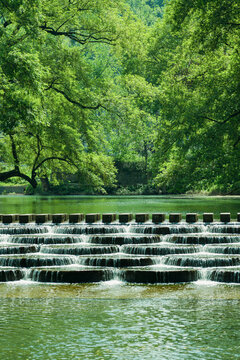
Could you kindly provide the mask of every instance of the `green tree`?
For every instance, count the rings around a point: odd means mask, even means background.
[[[132,8],[135,15],[126,28],[121,45],[117,49],[117,58],[113,59],[115,66],[117,65],[117,71],[112,77],[112,88],[115,96],[111,114],[107,114],[108,119],[105,119],[105,129],[108,140],[108,151],[117,163],[129,164],[131,168],[141,168],[144,176],[150,179],[151,175],[151,162],[153,145],[155,140],[156,132],[156,106],[159,89],[151,84],[147,79],[149,63],[147,51],[152,21],[149,23],[149,10],[155,22],[157,17],[145,0],[141,1],[128,1]]]
[[[106,82],[101,83],[101,78],[93,75],[95,62],[89,58],[89,53],[94,53],[94,47],[104,46],[108,53],[109,48],[121,41],[121,31],[128,16],[122,1],[98,0],[91,2],[84,0],[77,1],[59,0],[49,1],[21,0],[15,1],[5,0],[0,3],[0,107],[1,111],[0,122],[1,137],[0,142],[0,181],[15,177],[23,178],[36,188],[38,177],[49,175],[55,176],[58,172],[74,172],[78,171],[98,188],[114,183],[115,173],[113,162],[100,145],[102,141],[98,128],[101,124],[99,114],[102,110],[108,111],[105,104],[109,105]]]
[[[161,114],[158,126],[158,137],[155,149],[155,181],[161,187],[171,192],[183,192],[189,190],[216,190],[226,192],[234,192],[239,191],[240,177],[239,157],[240,135],[240,84],[239,80],[240,68],[239,54],[240,38],[240,4],[237,0],[213,1],[187,1],[175,0],[168,3],[164,13],[164,20],[156,25],[149,50],[149,55],[152,60],[152,67],[149,76],[152,82],[160,87],[159,107]]]
[[[150,26],[155,23],[155,22],[159,16],[160,18],[162,14],[163,0],[128,0],[128,2],[131,7],[133,11],[137,16],[140,19],[146,24]]]

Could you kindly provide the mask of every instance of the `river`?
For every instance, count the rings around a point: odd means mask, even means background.
[[[200,214],[207,212],[213,212],[219,218],[219,212],[231,212],[233,218],[236,218],[237,212],[240,212],[240,196],[214,196],[210,197],[200,196],[123,196],[23,196],[0,196],[0,212],[3,213],[54,213],[105,213],[123,213],[127,212],[138,213],[147,213],[162,212],[167,214],[171,212],[179,212],[184,215],[188,212],[196,212]]]
[[[45,284],[23,280],[0,284],[0,355],[3,360],[44,360],[48,359],[59,360],[77,359],[90,360],[146,360],[150,359],[165,360],[185,360],[240,359],[239,351],[240,337],[240,286],[204,281],[197,281],[188,284],[150,285],[128,284],[117,281],[101,282],[97,284],[72,285],[60,284]],[[1,213],[46,213],[133,212],[166,212],[180,212],[184,214],[188,212],[214,212],[217,218],[220,212],[231,212],[234,219],[240,210],[240,197],[173,197],[154,197],[150,196],[138,197],[56,197],[0,196]]]

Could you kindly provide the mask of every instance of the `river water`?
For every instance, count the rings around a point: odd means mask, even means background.
[[[23,359],[100,359],[118,360],[167,359],[172,360],[187,359],[191,360],[198,359],[239,359],[240,329],[240,290],[239,286],[209,284],[167,285],[140,286],[117,284],[119,283],[93,285],[32,285],[24,282],[20,284],[2,284],[0,288],[2,296],[0,303],[0,346],[1,358],[6,360]]]
[[[240,196],[224,196],[226,197],[216,196],[208,197],[200,196],[196,197],[192,196],[106,196],[0,196],[0,212],[3,213],[76,213],[123,213],[127,212],[140,213],[147,213],[162,212],[167,214],[171,212],[178,212],[185,214],[188,212],[196,212],[200,214],[207,212],[214,212],[217,219],[220,212],[231,212],[233,218],[236,218],[237,212],[240,212]]]
[[[43,284],[22,280],[17,282],[0,283],[0,358],[6,360],[44,360],[48,359],[57,360],[79,359],[88,360],[143,360],[154,359],[185,360],[240,359],[240,285],[215,283],[211,281],[197,281],[189,284],[149,285],[126,284],[119,281],[112,281],[95,284],[74,285],[58,284]],[[230,211],[235,216],[240,210],[240,198],[177,198],[172,199],[157,197],[128,198],[104,197],[60,197],[44,198],[16,196],[18,197],[0,197],[1,213],[84,212],[167,212],[213,212],[217,213]]]

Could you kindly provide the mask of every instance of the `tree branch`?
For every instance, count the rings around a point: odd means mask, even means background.
[[[14,165],[16,170],[19,170],[19,161],[17,153],[16,145],[14,141],[13,135],[11,134],[9,135],[11,142],[12,153],[14,160]]]
[[[219,121],[209,117],[205,116],[200,116],[200,118],[206,119],[219,124],[222,125],[226,123],[233,118],[239,115],[240,115],[240,110],[239,110],[235,112],[228,117],[224,120],[223,121]]]
[[[240,27],[240,23],[225,23],[225,25],[229,25],[235,27]]]
[[[10,178],[14,177],[18,177],[22,178],[28,182],[36,189],[37,183],[35,179],[36,178],[31,178],[28,176],[20,172],[19,168],[14,168],[16,169],[0,173],[0,181],[4,181]]]
[[[0,173],[0,181],[4,181],[12,177],[14,177],[18,176],[18,171],[19,170],[16,169],[12,170]]]
[[[101,107],[105,107],[100,104],[98,104],[94,106],[87,106],[83,105],[77,101],[76,101],[72,99],[63,91],[54,87],[55,86],[50,86],[47,90],[52,89],[54,90],[58,93],[62,94],[66,100],[67,100],[71,103],[81,108],[82,109],[96,110],[100,108]]]
[[[239,54],[239,53],[238,49],[230,45],[229,43],[225,42],[224,43],[225,45],[229,47],[233,50],[237,52],[238,56]]]
[[[5,21],[3,24],[4,28],[5,28],[11,24],[12,22],[9,20]]]
[[[221,124],[223,123],[221,122],[206,116],[200,116],[200,118],[209,120],[216,123]]]
[[[41,152],[43,148],[41,140],[39,136],[40,135],[36,135],[37,141],[37,153],[33,164],[32,171],[32,177],[35,177],[36,175],[36,166],[39,158],[41,154]]]
[[[7,4],[2,0],[1,1],[1,2],[3,6],[4,7],[10,11],[11,11],[11,10]]]
[[[107,37],[101,37],[101,36],[98,38],[94,36],[94,31],[92,34],[88,34],[88,35],[78,32],[80,30],[76,29],[77,30],[59,31],[59,29],[63,26],[64,22],[59,28],[55,30],[53,27],[47,26],[47,24],[41,25],[40,28],[41,29],[52,35],[57,36],[64,36],[83,45],[87,43],[91,43],[98,42],[103,43],[110,44],[116,39],[112,39]],[[85,30],[86,32],[86,29],[82,29]]]
[[[227,122],[227,121],[232,119],[234,117],[238,115],[240,115],[240,110],[237,110],[237,111],[228,117],[223,123]]]
[[[70,17],[64,21],[56,30],[58,32],[60,29],[61,28],[73,17]]]
[[[74,167],[78,168],[74,163],[69,160],[68,159],[55,156],[50,157],[46,158],[39,163],[35,168],[35,173],[46,161],[53,160],[58,160],[66,162],[71,165],[76,166]]]
[[[236,148],[240,141],[240,137],[239,135],[237,139],[233,145],[234,148]]]

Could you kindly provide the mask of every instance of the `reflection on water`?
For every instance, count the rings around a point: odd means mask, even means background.
[[[120,287],[123,291],[121,284],[112,284],[85,286],[74,286],[69,293],[66,286],[45,286],[48,291],[44,293],[44,286],[31,286],[32,296],[35,290],[39,297],[43,293],[43,298],[32,298],[28,297],[30,289],[27,284],[19,286],[14,285],[7,290],[16,296],[10,298],[3,297],[0,301],[0,340],[1,358],[5,360],[20,359],[95,359],[123,360],[166,359],[172,360],[187,359],[219,359],[223,360],[239,359],[240,327],[239,304],[240,306],[239,293],[235,300],[215,300],[214,292],[230,292],[233,297],[238,293],[230,286],[201,286],[194,284],[186,286],[154,286],[150,287],[142,286],[125,286],[125,298],[117,299]],[[94,299],[93,295],[100,295],[105,294],[114,297],[110,299]],[[79,298],[85,293],[89,295],[88,299]],[[7,295],[6,289],[2,286],[3,294]],[[130,291],[131,296],[127,298],[126,293]],[[22,297],[25,289],[27,298]],[[181,297],[180,293],[189,295]],[[56,297],[61,294],[62,298]]]
[[[188,212],[196,212],[200,214],[204,212],[214,212],[218,218],[220,212],[231,212],[234,219],[240,208],[240,196],[222,196],[209,197],[183,196],[51,196],[47,197],[41,196],[0,196],[0,205],[2,213],[89,213],[106,213],[110,212],[119,213],[131,212],[136,213],[146,212],[147,213],[162,212],[166,213],[175,212],[180,212],[184,214]]]
[[[115,280],[97,283],[81,284],[46,284],[23,280],[14,282],[0,283],[0,300],[3,298],[68,298],[95,299],[169,299],[173,299],[220,300],[240,300],[240,285],[235,284],[233,285],[204,280],[200,280],[189,284],[162,284],[153,285],[131,284]]]

